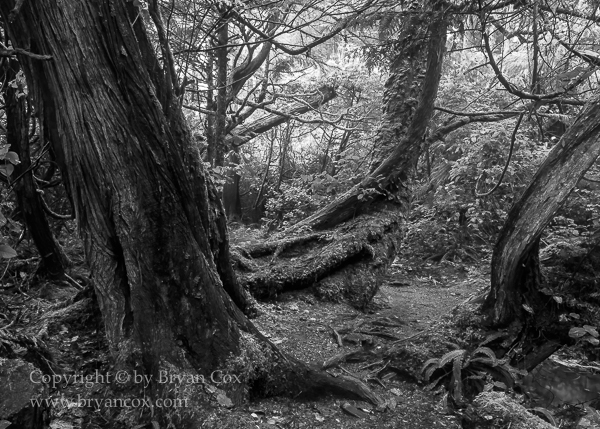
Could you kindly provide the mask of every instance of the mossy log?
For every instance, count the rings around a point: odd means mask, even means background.
[[[340,225],[335,229],[326,232],[276,240],[272,242],[243,249],[235,249],[234,256],[240,282],[257,298],[272,298],[283,292],[313,287],[317,296],[336,301],[346,298],[350,303],[358,308],[364,308],[371,300],[377,291],[393,259],[398,244],[402,216],[397,210],[387,209],[374,214],[364,215]]]

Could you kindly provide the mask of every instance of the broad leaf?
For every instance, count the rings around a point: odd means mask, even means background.
[[[572,338],[579,338],[583,337],[587,333],[585,329],[576,327],[572,327],[569,332],[569,336]]]
[[[0,173],[8,177],[13,173],[14,169],[14,168],[12,164],[8,164],[4,165],[0,165]]]
[[[0,244],[0,257],[8,259],[13,258],[17,256],[17,252],[12,248],[9,246],[4,244]]]
[[[599,334],[596,328],[592,326],[588,325],[585,325],[581,328],[583,329],[589,334],[594,337],[596,338],[600,335]]]
[[[11,162],[12,164],[17,165],[20,163],[19,157],[18,154],[12,151],[10,151],[5,155],[5,159]]]

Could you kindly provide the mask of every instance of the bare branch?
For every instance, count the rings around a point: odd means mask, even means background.
[[[54,58],[49,55],[42,55],[33,53],[20,48],[15,48],[13,49],[0,49],[0,57],[9,57],[13,56],[17,54],[23,55],[29,57],[33,59],[46,61]]]
[[[329,33],[298,49],[291,49],[275,40],[266,33],[255,26],[235,11],[232,11],[232,17],[242,24],[248,27],[252,31],[261,37],[265,40],[269,40],[278,48],[290,55],[297,55],[302,54],[334,37],[351,24],[356,18],[370,7],[374,2],[374,0],[368,0],[364,6],[351,16],[339,21],[333,30]]]
[[[270,114],[249,124],[236,127],[225,139],[226,145],[239,146],[246,143],[262,133],[276,126],[293,119],[304,123],[316,121],[308,121],[298,118],[297,115],[302,114],[319,107],[328,102],[337,96],[335,88],[329,86],[325,86],[320,88],[318,92],[309,102],[297,103],[290,109],[284,112],[262,106],[261,108]],[[251,106],[255,104],[246,100],[246,104]],[[315,122],[322,123],[327,121],[323,120]]]

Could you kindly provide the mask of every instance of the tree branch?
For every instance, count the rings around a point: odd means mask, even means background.
[[[49,55],[42,55],[33,53],[20,48],[15,48],[13,49],[0,49],[0,57],[9,57],[13,56],[17,54],[23,55],[29,57],[33,59],[46,61],[54,59]]]
[[[325,42],[332,38],[350,25],[356,18],[370,7],[374,2],[374,0],[368,0],[363,7],[351,16],[341,20],[329,34],[325,35],[302,47],[297,49],[291,49],[278,42],[272,37],[252,24],[250,22],[235,11],[232,11],[231,16],[240,23],[246,26],[253,32],[261,37],[266,41],[271,41],[273,45],[290,55],[300,55]]]
[[[485,30],[485,24],[484,17],[481,15],[482,27],[482,34],[484,42],[484,47],[490,64],[498,80],[510,94],[514,95],[520,98],[539,101],[545,101],[555,99],[565,95],[570,91],[581,83],[582,83],[585,78],[580,77],[563,90],[547,94],[534,94],[520,90],[514,85],[508,81],[499,68],[494,58],[492,50],[490,46],[489,37]]]
[[[280,112],[273,109],[262,107],[265,110],[272,113],[247,125],[240,125],[225,137],[225,144],[236,146],[240,146],[248,142],[260,134],[291,119],[297,119],[295,116],[317,108],[327,103],[337,96],[335,88],[328,86],[322,86],[318,91],[309,101],[302,103],[298,102],[285,112]],[[250,106],[254,103],[247,102]]]

